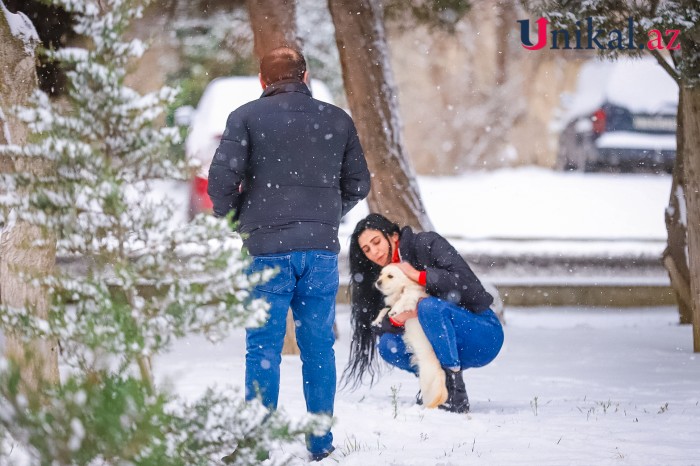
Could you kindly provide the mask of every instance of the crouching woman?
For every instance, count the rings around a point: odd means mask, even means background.
[[[401,228],[380,214],[370,214],[358,223],[351,237],[349,251],[351,278],[351,323],[353,333],[349,361],[343,375],[344,382],[355,387],[368,375],[372,382],[378,370],[377,352],[384,361],[400,369],[416,374],[418,369],[409,362],[411,356],[402,339],[404,321],[413,318],[418,319],[446,375],[448,399],[440,408],[451,412],[464,413],[469,411],[470,406],[463,378],[463,370],[487,365],[498,355],[503,343],[503,329],[496,314],[490,309],[493,299],[465,261],[447,240],[435,232],[414,233],[410,227]],[[383,296],[374,285],[382,267],[395,262],[409,278],[423,286],[429,296],[419,302],[417,309],[385,318],[380,329],[370,324],[384,306]]]

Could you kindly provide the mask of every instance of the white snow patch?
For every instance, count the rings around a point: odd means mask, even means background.
[[[595,142],[597,148],[612,148],[614,149],[622,147],[628,149],[639,149],[646,150],[653,149],[659,151],[676,151],[676,134],[645,134],[637,132],[619,131],[604,132]]]
[[[663,113],[675,113],[677,108],[679,87],[671,76],[652,58],[633,59],[629,58],[622,58],[613,63],[613,68],[608,85],[605,89],[605,95],[611,103],[618,104],[627,108],[634,113],[646,113],[650,114]],[[653,89],[653,92],[640,92],[641,89]]]
[[[34,49],[40,41],[39,37],[33,24],[26,15],[20,12],[16,13],[12,13],[5,7],[4,2],[0,0],[0,5],[7,21],[12,35],[21,40],[24,44],[25,53],[30,56],[34,56]]]
[[[12,143],[11,135],[9,129],[9,125],[6,118],[7,118],[4,113],[1,107],[0,108],[0,123],[2,126],[3,135],[7,145],[11,145]]]
[[[69,440],[68,446],[71,451],[77,451],[81,446],[83,440],[85,436],[85,429],[81,421],[77,418],[73,418],[70,423],[71,427],[72,434]]]
[[[687,209],[685,197],[684,190],[682,186],[678,185],[674,194],[676,196],[680,211],[680,224],[687,226]]]
[[[455,241],[482,242],[477,247],[486,254],[490,248],[507,248],[512,252],[519,247],[534,248],[539,252],[554,254],[563,251],[573,254],[589,255],[598,252],[619,255],[623,249],[629,252],[635,249],[646,252],[667,240],[664,213],[669,201],[672,180],[670,175],[564,173],[540,168],[529,167],[517,169],[506,169],[489,172],[475,172],[453,177],[417,177],[427,211],[437,231]],[[350,212],[341,226],[341,245],[347,248],[347,239],[358,221],[368,213],[365,202]]]

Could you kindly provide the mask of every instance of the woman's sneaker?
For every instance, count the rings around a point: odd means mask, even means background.
[[[453,371],[448,369],[445,370],[446,376],[446,386],[448,393],[448,400],[443,404],[438,406],[438,408],[449,412],[460,413],[468,413],[470,409],[470,405],[463,378],[463,374],[462,371]]]
[[[335,449],[335,447],[331,446],[329,450],[319,453],[312,453],[311,456],[311,461],[313,462],[317,462],[321,461],[331,455]]]

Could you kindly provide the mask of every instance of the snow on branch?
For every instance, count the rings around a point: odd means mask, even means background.
[[[8,145],[12,143],[11,133],[10,135],[9,126],[6,117],[1,107],[0,108],[0,125],[2,128],[2,132],[4,139]]]
[[[34,26],[27,16],[20,12],[16,13],[12,13],[5,7],[4,2],[0,0],[0,6],[8,24],[12,35],[23,42],[25,53],[30,56],[34,56],[34,49],[40,42],[39,37]]]

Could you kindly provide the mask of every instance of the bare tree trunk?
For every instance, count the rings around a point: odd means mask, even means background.
[[[7,14],[2,1],[0,0],[0,64],[0,112],[0,144],[5,144],[13,142],[16,144],[25,141],[28,135],[28,129],[9,112],[12,107],[24,102],[37,86],[37,80],[35,68],[36,64],[34,55],[26,52],[24,41],[12,35],[6,14],[12,15],[8,10]],[[9,161],[5,160],[6,167],[10,166]],[[14,141],[8,141],[9,136]]]
[[[251,26],[254,34],[254,53],[259,60],[269,51],[277,47],[285,45],[296,48],[301,48],[296,28],[296,5],[294,0],[247,0]]]
[[[260,62],[265,53],[279,46],[288,46],[301,49],[296,27],[296,5],[294,0],[247,0],[251,26],[254,33],[254,52]],[[286,331],[282,354],[300,354],[295,333],[296,328],[291,310],[288,311]]]
[[[422,202],[412,166],[403,146],[397,101],[397,92],[389,59],[388,47],[385,35],[381,5],[378,0],[327,0],[335,28],[336,41],[339,52],[347,98],[372,175],[372,186],[368,201],[371,211],[381,213],[402,225],[409,225],[419,230],[431,230],[432,226]]]
[[[0,297],[3,304],[18,308],[26,308],[40,318],[46,319],[49,305],[49,298],[46,290],[30,284],[29,279],[21,274],[37,275],[50,273],[55,263],[55,243],[39,247],[31,245],[32,241],[42,238],[43,234],[39,228],[24,222],[19,222],[6,226],[0,237]],[[25,343],[12,334],[7,334],[4,351],[7,357],[18,363],[21,369],[23,384],[31,390],[36,388],[39,382],[58,383],[59,379],[58,366],[58,350],[56,341],[41,340]]]
[[[681,98],[679,104],[679,110],[682,120],[682,143],[685,185],[684,190],[686,199],[688,260],[690,289],[690,300],[692,311],[693,337],[693,344],[694,352],[700,352],[700,58],[700,25],[697,25],[684,33],[681,42],[684,57],[684,66],[681,72]]]
[[[680,109],[683,115],[684,130],[685,172],[686,187],[685,191],[687,207],[688,246],[690,279],[690,296],[692,308],[693,337],[694,341],[694,352],[700,352],[700,85],[693,87],[686,87],[683,91],[683,96]]]
[[[32,284],[24,274],[31,276],[44,275],[52,271],[55,261],[55,241],[47,240],[39,227],[19,221],[6,224],[0,236],[0,302],[10,307],[30,309],[39,318],[46,318],[49,302],[47,291]],[[0,94],[0,105],[6,118],[5,122],[0,121],[0,142],[22,145],[26,141],[28,134],[27,128],[7,113],[12,106],[24,103],[38,85],[32,44],[13,35],[9,27],[8,12],[0,0]],[[37,341],[25,343],[15,336],[7,334],[4,353],[20,365],[23,384],[31,389],[40,381],[59,383],[57,345],[55,341]],[[30,170],[37,174],[47,168],[43,166],[14,165],[11,161],[5,160],[0,165],[2,169]],[[44,246],[38,246],[34,243],[43,239]]]
[[[692,307],[690,289],[690,272],[688,267],[686,215],[683,215],[686,208],[686,202],[684,189],[685,183],[685,166],[686,150],[684,146],[685,130],[683,111],[679,111],[677,126],[677,142],[676,159],[673,171],[673,177],[669,203],[665,213],[665,217],[667,232],[667,245],[663,254],[663,263],[669,274],[670,281],[678,302],[680,323],[685,324],[692,323]],[[679,93],[679,110],[683,108],[684,92],[682,86]]]

